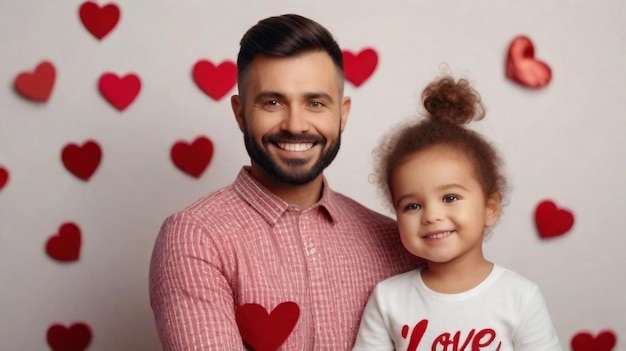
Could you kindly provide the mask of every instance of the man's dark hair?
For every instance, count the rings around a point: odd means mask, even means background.
[[[305,52],[321,50],[329,54],[339,72],[343,75],[344,69],[342,51],[330,32],[317,22],[302,16],[294,14],[285,14],[264,19],[260,21],[246,32],[240,42],[240,49],[237,60],[238,74],[238,82],[241,86],[249,65],[258,54],[264,54],[272,56],[283,57],[295,56]]]

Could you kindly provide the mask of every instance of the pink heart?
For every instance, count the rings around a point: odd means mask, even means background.
[[[343,50],[344,70],[345,78],[350,82],[357,87],[361,85],[372,75],[378,64],[378,56],[375,50],[370,48],[366,48],[356,55],[349,51]]]
[[[534,46],[530,39],[524,36],[518,36],[509,44],[508,54],[506,64],[506,76],[519,84],[529,88],[540,88],[548,84],[551,79],[552,75],[550,67],[545,63],[536,59],[534,55]]]
[[[256,351],[274,351],[280,347],[288,337],[296,326],[300,312],[298,305],[294,302],[287,302],[280,303],[269,315],[264,307],[258,304],[245,304],[238,307],[235,313],[236,320],[243,340],[248,344]]]
[[[120,111],[122,111],[128,107],[135,99],[139,93],[141,88],[141,82],[138,76],[134,74],[128,74],[121,78],[115,74],[109,72],[102,75],[99,80],[99,88],[103,96],[116,108]]]
[[[202,91],[215,100],[218,101],[235,86],[237,78],[237,68],[235,63],[231,61],[224,61],[216,67],[211,61],[201,60],[194,65],[192,75],[195,82]]]
[[[558,208],[555,203],[549,200],[546,200],[539,203],[535,211],[535,220],[539,235],[543,238],[548,238],[562,235],[570,230],[574,223],[574,215],[568,210]]]

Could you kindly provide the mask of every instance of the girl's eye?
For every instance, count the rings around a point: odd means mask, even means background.
[[[415,203],[411,203],[407,205],[406,204],[405,209],[408,211],[415,211],[420,209],[422,207],[419,204]]]
[[[458,196],[456,195],[447,195],[443,197],[443,202],[446,203],[450,203],[455,201],[458,200]]]

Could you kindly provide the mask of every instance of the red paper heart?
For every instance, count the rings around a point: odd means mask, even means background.
[[[539,235],[543,238],[548,238],[562,235],[571,229],[574,223],[574,216],[569,210],[557,208],[556,204],[548,199],[539,203],[535,211],[535,220]]]
[[[69,222],[64,224],[59,228],[59,232],[49,238],[46,244],[46,253],[52,258],[59,261],[66,262],[76,261],[79,259],[81,243],[81,232],[79,227],[73,223]]]
[[[8,182],[9,178],[9,171],[2,167],[0,167],[0,190],[2,190]]]
[[[209,164],[212,158],[214,149],[211,140],[202,136],[190,144],[183,141],[178,141],[172,146],[170,155],[173,162],[180,170],[194,177],[198,178],[205,170]]]
[[[550,67],[545,63],[534,58],[534,46],[530,39],[524,36],[518,36],[509,44],[508,54],[506,64],[506,76],[519,84],[531,88],[539,88],[548,84],[551,79],[552,75]]]
[[[81,146],[74,144],[67,144],[62,151],[62,161],[67,170],[69,171],[77,177],[85,181],[89,180],[99,166],[102,155],[100,146],[94,141],[89,140]]]
[[[616,336],[612,331],[606,330],[602,331],[594,338],[590,333],[582,332],[577,333],[571,340],[571,346],[573,351],[612,351],[616,343]]]
[[[218,101],[235,86],[237,78],[237,68],[235,63],[231,61],[224,61],[216,67],[211,61],[201,60],[194,65],[192,74],[195,82],[202,91],[215,100]]]
[[[375,50],[368,48],[363,50],[357,55],[355,55],[349,51],[345,50],[343,51],[344,69],[345,78],[354,85],[358,87],[366,81],[373,73],[377,66],[378,60],[378,56]]]
[[[54,66],[49,61],[44,61],[39,64],[32,73],[28,72],[21,72],[16,78],[14,84],[16,91],[26,98],[38,102],[46,102],[50,97],[54,84],[56,75]]]
[[[95,37],[99,40],[103,38],[115,27],[119,20],[120,16],[120,11],[117,5],[113,4],[107,4],[101,8],[98,4],[90,1],[87,1],[80,6],[79,10],[79,14],[81,21],[87,30]]]
[[[274,351],[280,347],[292,332],[298,320],[300,312],[298,305],[294,302],[288,302],[279,303],[269,315],[264,307],[258,304],[245,304],[238,307],[235,314],[236,319],[242,339],[256,351]]]
[[[48,344],[53,351],[82,351],[86,349],[91,342],[92,334],[90,327],[84,323],[76,323],[68,328],[59,324],[55,324],[49,327],[47,334],[47,340]]]
[[[141,82],[138,76],[134,74],[128,74],[121,78],[113,73],[105,73],[100,77],[99,84],[99,88],[103,96],[116,108],[121,111],[125,109],[134,101],[141,89]]]

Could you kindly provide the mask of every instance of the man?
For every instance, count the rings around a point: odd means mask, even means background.
[[[251,165],[243,167],[233,184],[203,198],[165,220],[154,247],[150,276],[150,296],[161,341],[165,350],[240,350],[244,348],[294,350],[350,350],[354,341],[363,309],[372,288],[379,280],[415,267],[417,262],[401,245],[394,221],[365,208],[354,201],[331,190],[322,172],[336,156],[351,104],[350,98],[342,96],[344,84],[342,52],[330,33],[315,21],[296,15],[284,15],[261,20],[243,36],[238,57],[238,95],[231,97],[231,105],[251,160]],[[275,313],[264,321],[262,310]]]

